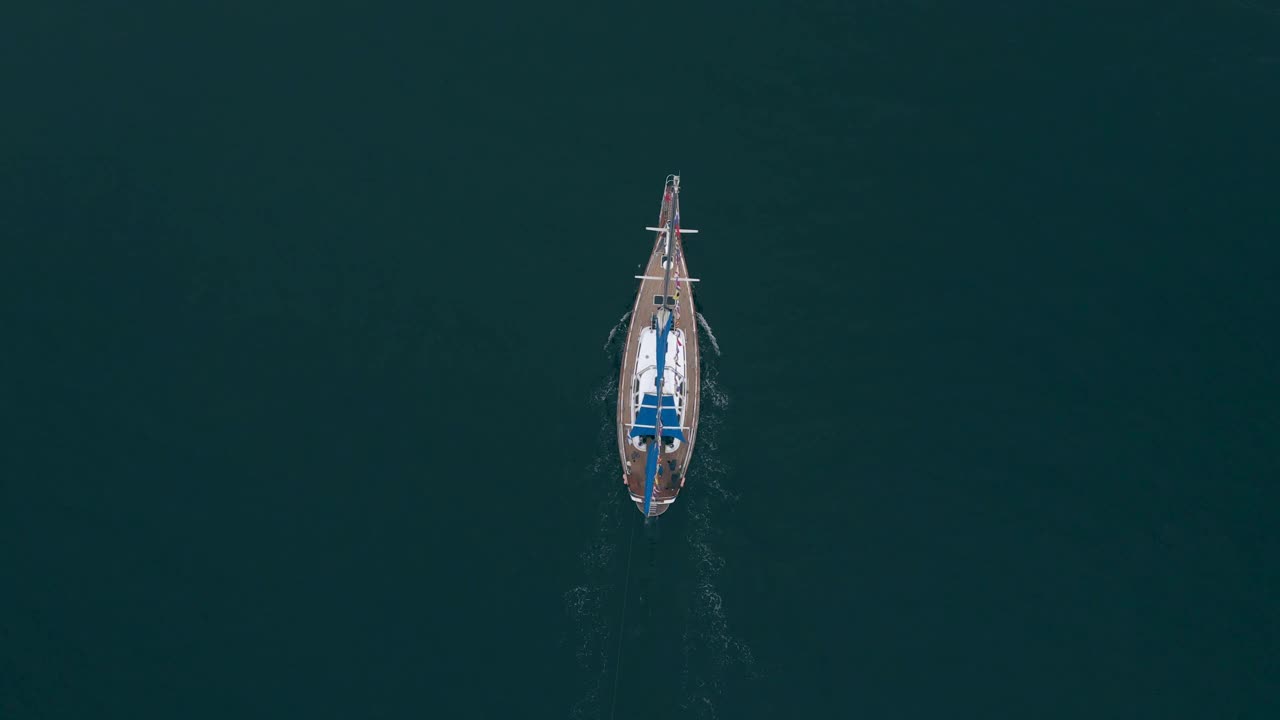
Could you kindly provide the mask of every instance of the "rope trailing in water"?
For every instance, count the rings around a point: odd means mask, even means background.
[[[637,527],[633,525],[629,546],[626,570],[626,578],[624,582],[624,590],[622,610],[618,633],[618,648],[615,661],[615,677],[613,689],[613,697],[609,719],[613,720],[616,711],[623,645],[627,602],[629,591],[629,583],[631,572],[631,564]]]

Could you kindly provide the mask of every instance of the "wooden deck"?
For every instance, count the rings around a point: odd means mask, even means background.
[[[659,515],[666,511],[684,485],[686,473],[696,441],[698,414],[700,407],[699,357],[696,316],[693,300],[692,284],[684,280],[689,277],[681,241],[678,237],[671,243],[674,258],[673,279],[667,294],[676,298],[678,292],[675,328],[684,331],[686,364],[684,413],[681,419],[686,439],[674,452],[663,451],[660,455],[660,474],[655,480],[655,488],[650,515]],[[617,432],[624,482],[633,498],[640,498],[636,505],[643,512],[646,453],[633,447],[628,441],[629,423],[634,422],[631,413],[631,397],[641,331],[649,326],[661,306],[654,303],[654,297],[663,295],[662,234],[657,232],[643,275],[656,279],[641,280],[636,300],[632,310],[618,388]],[[665,226],[679,196],[670,192],[671,200],[664,198],[657,227]]]

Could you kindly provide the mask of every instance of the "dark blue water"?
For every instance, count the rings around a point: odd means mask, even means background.
[[[0,718],[449,717],[664,718],[957,717],[1271,718],[1280,710],[1277,682],[1277,336],[1280,5],[1261,1],[1117,6],[911,3],[615,7],[604,4],[395,8],[316,3],[213,9],[33,5],[10,14],[3,48],[0,181],[5,432],[0,498]],[[709,399],[688,489],[656,526],[645,528],[621,489],[611,436],[620,317],[628,310],[666,173],[682,172],[690,270],[697,276]]]

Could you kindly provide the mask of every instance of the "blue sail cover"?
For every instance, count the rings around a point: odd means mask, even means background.
[[[646,517],[649,515],[654,488],[654,482],[658,463],[659,443],[653,441],[649,446],[647,454],[646,465],[646,480],[644,500],[643,513]]]
[[[644,394],[642,405],[637,414],[636,425],[661,425],[661,436],[666,437],[678,437],[682,442],[684,438],[679,429],[680,422],[674,407],[674,396],[669,404],[666,397],[662,398],[660,423],[656,423],[652,420],[658,419],[658,402],[665,373],[665,364],[668,335],[674,323],[674,315],[667,311],[666,320],[658,333],[656,351],[658,360],[654,394]],[[654,441],[649,444],[646,461],[645,492],[643,510],[645,517],[649,516],[658,464],[660,442]],[[632,435],[656,434],[658,428],[633,428]],[[670,433],[666,427],[669,416],[672,420],[674,434]],[[647,416],[650,420],[646,421],[639,419]]]
[[[656,351],[658,359],[657,377],[660,382],[664,373],[668,335],[674,324],[674,314],[668,311],[666,313],[667,319],[663,326],[658,334]]]

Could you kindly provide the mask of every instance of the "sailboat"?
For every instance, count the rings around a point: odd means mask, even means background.
[[[671,174],[666,178],[658,225],[645,228],[656,235],[643,275],[634,276],[640,282],[631,315],[618,388],[618,442],[623,471],[623,480],[630,497],[644,516],[655,517],[667,511],[683,487],[696,438],[699,404],[699,359],[692,285],[699,279],[689,277],[682,245],[682,236],[698,232],[680,227],[680,176]]]

